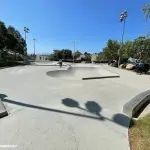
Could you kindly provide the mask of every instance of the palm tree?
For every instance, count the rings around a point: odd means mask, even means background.
[[[145,14],[146,20],[150,17],[150,3],[146,4],[142,9],[142,10]]]

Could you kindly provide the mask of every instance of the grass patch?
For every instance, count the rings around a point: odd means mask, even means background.
[[[146,115],[148,116],[143,117],[136,121],[134,121],[133,125],[130,127],[129,132],[129,138],[131,150],[150,150],[150,114]]]

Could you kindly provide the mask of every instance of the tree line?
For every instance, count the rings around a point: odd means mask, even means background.
[[[60,59],[73,61],[74,58],[75,60],[81,56],[82,55],[83,55],[85,56],[79,59],[82,59],[83,61],[87,61],[91,60],[91,54],[87,52],[83,53],[82,53],[78,50],[73,53],[72,50],[68,49],[62,49],[60,50],[56,49],[52,51],[54,52],[49,56],[49,60],[57,60],[58,61]]]
[[[118,50],[121,48],[121,55],[121,60],[126,59],[130,57],[143,60],[149,63],[150,63],[150,38],[143,36],[141,36],[132,41],[128,40],[123,43],[122,48],[121,47],[121,43],[119,41],[110,39],[107,42],[106,47],[103,48],[101,52],[97,54],[97,60],[100,61],[105,61],[118,60]],[[84,57],[80,59],[82,59],[86,61],[90,61],[91,59],[92,54],[85,52],[86,53],[82,53],[78,50],[74,53],[72,53],[72,50],[67,49],[64,49],[60,50],[54,50],[53,53],[49,56],[49,60],[54,60],[65,59],[63,60],[72,59],[76,59],[80,57],[82,55],[84,55]]]
[[[146,36],[141,36],[136,39],[132,41],[129,40],[124,43],[122,47],[122,49],[121,47],[121,43],[120,43],[116,40],[108,40],[106,47],[105,46],[100,54],[99,52],[98,59],[101,60],[118,60],[118,49],[119,51],[120,47],[121,49],[121,59],[123,59],[131,57],[138,59],[140,59],[148,62],[149,64],[150,62],[150,39],[145,37]]]
[[[17,59],[17,57],[22,55],[23,56],[27,55],[27,52],[26,43],[24,39],[21,35],[19,31],[12,26],[10,26],[6,27],[5,23],[1,21],[0,22],[0,56],[1,60],[6,61],[11,59],[13,60]]]

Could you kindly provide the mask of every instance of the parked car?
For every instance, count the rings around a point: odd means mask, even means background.
[[[128,61],[129,62],[135,65],[135,71],[138,73],[144,73],[142,72],[147,73],[149,71],[150,67],[150,65],[147,63],[146,63],[143,61],[139,59],[131,58],[129,58]]]
[[[148,72],[150,68],[149,64],[148,64],[141,62],[140,63],[136,63],[135,67],[135,71],[138,73],[144,73],[142,72],[147,73]]]

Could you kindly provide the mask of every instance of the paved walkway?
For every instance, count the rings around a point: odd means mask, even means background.
[[[38,150],[44,149],[45,150],[100,150],[129,150],[128,135],[129,118],[122,114],[122,105],[135,96],[145,86],[150,86],[147,80],[149,76],[138,76],[135,74],[127,72],[123,73],[123,71],[104,65],[98,65],[99,69],[102,71],[110,70],[118,73],[122,76],[120,78],[106,79],[82,81],[83,80],[68,80],[53,78],[46,76],[46,72],[53,70],[60,69],[55,66],[32,66],[16,67],[0,70],[0,81],[1,85],[0,87],[1,95],[4,99],[5,106],[6,106],[10,115],[7,117],[0,119],[0,145],[5,144],[17,145],[16,150],[28,150],[26,149]],[[143,82],[139,81],[143,79]]]

